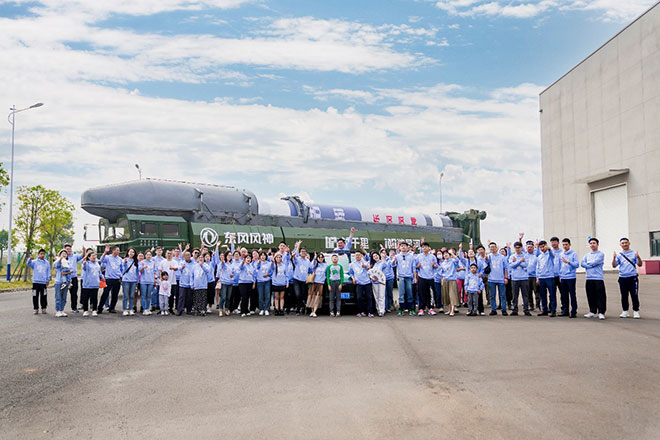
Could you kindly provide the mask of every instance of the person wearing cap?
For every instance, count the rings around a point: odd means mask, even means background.
[[[562,241],[563,250],[560,254],[559,258],[561,263],[560,270],[560,279],[561,287],[560,291],[561,297],[561,314],[558,316],[569,316],[574,319],[577,314],[576,281],[576,270],[579,266],[579,258],[577,252],[571,249],[571,240],[565,237]],[[569,314],[569,299],[570,301],[570,316]]]
[[[529,240],[524,244],[526,245],[525,258],[527,260],[528,284],[529,297],[528,301],[530,310],[532,311],[536,309],[540,312],[541,311],[540,304],[540,297],[537,283],[536,282],[536,278],[537,256],[535,250],[534,241]]]
[[[400,251],[395,254],[391,259],[392,263],[397,268],[399,297],[399,309],[396,315],[400,316],[406,314],[415,315],[412,291],[412,282],[414,274],[415,259],[415,255],[409,251],[409,244],[403,241],[400,245]]]
[[[561,282],[560,274],[561,266],[561,255],[560,241],[558,237],[554,236],[550,238],[550,246],[552,249],[554,257],[554,294],[557,298],[557,291],[559,291],[559,298],[561,302],[561,309],[562,311],[565,307],[568,311],[568,300],[564,303],[564,297],[563,288]]]
[[[554,286],[554,254],[544,239],[538,243],[537,267],[536,276],[540,294],[542,310],[537,316],[545,316],[556,317],[556,292]],[[550,313],[548,309],[549,305]]]
[[[490,315],[497,315],[497,294],[499,293],[501,311],[503,316],[507,316],[506,285],[508,282],[508,271],[507,258],[498,251],[497,243],[491,242],[489,244],[490,254],[485,258],[490,268],[490,273],[488,276],[488,281],[490,293],[490,299],[491,311]]]
[[[632,300],[633,312],[633,318],[638,319],[640,318],[639,310],[638,281],[637,267],[641,267],[643,263],[638,252],[630,249],[630,242],[628,238],[621,238],[620,243],[623,252],[618,253],[614,252],[612,263],[613,268],[619,267],[619,277],[618,281],[620,288],[622,309],[621,318],[629,318],[629,295]]]
[[[514,252],[509,257],[508,262],[509,272],[511,276],[512,292],[512,316],[518,316],[518,295],[521,293],[523,305],[523,311],[526,316],[531,316],[528,299],[529,297],[529,284],[527,268],[528,262],[525,255],[522,250],[522,243],[518,241],[514,243]]]
[[[603,269],[604,261],[604,256],[603,252],[599,250],[599,240],[592,236],[589,241],[591,252],[585,255],[581,262],[581,266],[586,269],[586,281],[585,286],[590,313],[584,314],[585,318],[593,318],[597,316],[600,320],[604,320],[606,311],[606,292]]]

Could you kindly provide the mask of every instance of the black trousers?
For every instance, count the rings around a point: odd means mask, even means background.
[[[478,300],[477,307],[479,314],[484,313],[484,306],[483,295],[483,291],[481,291],[478,296]]]
[[[303,311],[305,309],[308,290],[308,287],[305,281],[294,280],[295,306],[291,306]]]
[[[249,302],[250,292],[252,288],[252,283],[239,283],[238,288],[240,293],[241,309],[241,314],[249,314]]]
[[[258,295],[258,291],[255,286],[254,288],[250,287],[249,298],[249,307],[250,311],[255,312],[259,304],[258,303],[259,298]]]
[[[511,309],[512,301],[513,301],[513,297],[512,280],[508,278],[508,282],[505,286],[505,293],[507,304],[507,308]]]
[[[110,299],[109,310],[114,310],[118,299],[118,295],[121,285],[120,279],[106,279],[106,286],[103,290],[101,297],[99,301],[100,307],[102,308],[108,298],[109,295],[111,295]]]
[[[233,311],[233,310],[237,310],[241,301],[241,296],[240,292],[239,287],[238,285],[234,285],[232,286],[230,306],[231,305],[230,309]]]
[[[214,305],[215,297],[215,282],[209,282],[207,286],[207,290],[206,294],[207,298],[207,303],[210,308]]]
[[[373,295],[372,284],[371,283],[364,285],[356,284],[356,292],[359,309],[360,313],[373,313]]]
[[[419,288],[418,283],[414,282],[414,278],[413,277],[412,290],[412,301],[413,299],[412,306],[411,304],[413,310],[417,304],[418,306],[419,304]]]
[[[563,291],[563,287],[559,276],[555,276],[554,279],[555,292],[559,291],[559,297],[561,304],[561,311],[563,312],[565,308],[567,311],[569,306],[568,301],[568,296],[565,297],[565,295]],[[566,301],[564,300],[566,297]]]
[[[561,286],[560,290],[561,296],[561,310],[562,314],[569,314],[569,299],[570,301],[570,315],[576,315],[577,313],[576,282],[576,279],[565,279],[561,281]]]
[[[530,309],[533,310],[536,308],[540,308],[541,304],[540,296],[538,286],[536,282],[536,277],[528,277],[529,291],[529,296],[528,301]]]
[[[185,308],[188,313],[192,313],[193,297],[193,287],[183,287],[179,286],[179,296],[177,300],[177,313],[182,313]]]
[[[72,277],[74,278],[71,278],[70,288],[69,290],[70,294],[71,306],[72,310],[77,310],[78,308],[78,299],[79,281],[77,277]],[[81,300],[81,306],[82,304],[82,298]],[[82,292],[81,295],[82,297]]]
[[[638,283],[638,276],[634,276],[632,277],[619,278],[618,280],[620,288],[621,298],[622,310],[627,311],[629,310],[629,301],[628,297],[630,296],[632,300],[633,311],[639,311]]]
[[[98,306],[98,288],[83,288],[81,292],[81,301],[82,307],[84,311],[88,311],[91,304],[91,311],[96,311]]]
[[[172,284],[170,288],[170,295],[168,299],[168,310],[170,313],[174,311],[175,305],[179,295],[179,288],[178,284]]]
[[[586,290],[588,303],[590,312],[595,314],[600,313],[604,314],[606,311],[606,292],[605,285],[603,280],[586,280],[585,288]]]
[[[39,283],[33,283],[33,288],[32,286],[33,294],[32,298],[34,311],[38,309],[40,304],[42,309],[47,309],[47,296],[46,289],[47,285]]]
[[[426,279],[419,277],[418,280],[418,288],[419,304],[420,310],[424,309],[430,306],[430,297],[431,299],[430,293],[435,280],[431,279]]]

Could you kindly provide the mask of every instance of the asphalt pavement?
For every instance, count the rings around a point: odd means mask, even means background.
[[[30,292],[0,293],[0,439],[32,439],[235,438],[299,438],[596,439],[660,439],[660,276],[641,276],[642,320],[619,319],[620,303],[615,276],[607,276],[609,318],[603,321],[581,318],[587,311],[582,279],[578,279],[579,318],[442,316],[365,318],[295,317],[184,317],[103,315],[86,319],[80,314],[55,319],[52,304],[48,315],[32,315]]]

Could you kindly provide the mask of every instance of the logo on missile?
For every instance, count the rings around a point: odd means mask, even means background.
[[[204,227],[200,232],[200,239],[203,244],[208,247],[212,247],[216,245],[219,239],[218,233],[213,229],[208,227]]]

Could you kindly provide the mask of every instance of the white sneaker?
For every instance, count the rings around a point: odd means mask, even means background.
[[[166,316],[169,316],[169,311],[165,311],[163,314]]]
[[[63,311],[60,312],[62,317],[67,317],[68,315]]]
[[[147,316],[148,314],[146,310],[143,310],[141,314],[144,316]]]
[[[42,308],[41,311],[42,314],[47,314],[47,310],[44,308]]]
[[[263,310],[259,312],[259,316],[264,316],[264,311]]]
[[[628,318],[629,316],[629,312],[626,310],[622,312],[619,317],[622,318]]]
[[[265,312],[264,310],[264,315],[267,316],[271,315],[270,314],[268,310],[266,310]]]
[[[129,313],[130,316],[134,316],[135,315],[135,311],[134,310],[130,310]]]
[[[57,311],[55,315],[55,317],[61,317],[63,316],[62,313],[63,312]]]
[[[84,311],[82,315],[84,317],[89,317],[90,314],[89,311]]]
[[[636,319],[640,319],[640,315],[639,311],[633,311],[633,318]]]
[[[92,317],[94,317],[98,316],[98,315],[97,311],[93,311],[92,313]]]
[[[219,317],[223,317],[223,312],[221,309],[219,312]]]
[[[124,316],[128,316],[129,314],[128,310],[124,310],[122,314]]]
[[[597,316],[596,314],[590,312],[586,314],[583,316],[586,318],[593,318]]]
[[[599,320],[603,320],[605,319],[605,315],[601,313],[598,314],[598,318]]]
[[[210,307],[207,307],[206,312],[208,314],[210,314],[212,311]]]
[[[254,315],[255,313],[255,311],[251,311],[250,310],[249,315]]]
[[[244,313],[240,315],[242,316],[240,317],[245,317],[248,315]]]
[[[33,312],[33,314],[37,315],[39,313],[38,309],[35,309]]]

